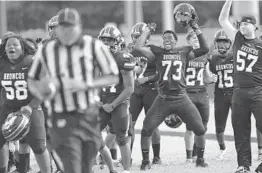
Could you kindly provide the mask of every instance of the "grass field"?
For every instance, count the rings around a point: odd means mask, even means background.
[[[230,117],[228,121],[227,126],[225,133],[226,137],[227,152],[223,161],[217,161],[219,150],[218,145],[216,141],[214,132],[215,132],[214,120],[213,111],[213,105],[211,101],[210,103],[211,108],[210,115],[210,120],[208,126],[206,147],[205,158],[207,163],[209,164],[209,168],[195,168],[195,164],[187,164],[185,161],[186,157],[184,139],[183,137],[185,129],[184,125],[175,130],[170,129],[163,124],[160,125],[161,135],[161,156],[163,164],[159,166],[153,166],[151,170],[145,172],[152,173],[216,173],[233,173],[237,166],[236,159],[236,155],[233,138],[233,132],[230,119]],[[141,172],[139,169],[141,162],[140,137],[140,133],[144,116],[144,113],[141,113],[136,128],[136,139],[132,156],[133,160],[133,164],[131,172],[136,173]],[[253,163],[252,170],[254,173],[254,170],[259,163],[257,160],[257,148],[255,127],[253,119],[252,132],[252,143]],[[31,166],[33,170],[29,173],[34,173],[39,170],[37,165],[33,156],[31,158]],[[98,167],[100,166],[95,166],[95,172],[100,173],[107,173],[109,172],[106,167],[103,171]],[[121,172],[122,168],[117,168],[118,171]],[[152,159],[152,152],[150,155]]]

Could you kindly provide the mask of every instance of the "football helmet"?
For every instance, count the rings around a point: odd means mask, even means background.
[[[214,40],[214,47],[219,53],[224,54],[228,52],[230,50],[232,43],[230,39],[227,35],[224,30],[220,29],[222,30],[220,30],[215,33]]]
[[[4,122],[4,123],[2,126],[2,133],[6,140],[10,142],[14,142],[22,139],[28,134],[30,127],[30,122],[28,117],[20,112],[19,110],[18,112],[14,112],[9,114]]]
[[[119,46],[121,43],[121,39],[122,35],[118,28],[117,28],[114,26],[107,26],[103,28],[100,32],[98,37],[100,41],[101,40],[106,46],[108,46],[111,52],[115,52],[121,47]]]
[[[189,27],[191,21],[192,22],[197,22],[199,20],[198,15],[196,11],[193,6],[187,3],[183,3],[179,4],[175,7],[173,12],[173,16],[176,22],[180,24],[182,26],[180,27],[185,27],[185,28]]]
[[[58,15],[54,16],[49,20],[48,27],[49,36],[53,39],[56,38],[56,33],[55,29],[58,25],[58,16],[56,16]]]
[[[181,118],[177,115],[176,114],[172,114],[170,115],[167,117],[166,117],[164,121],[167,126],[171,128],[177,128],[181,126],[183,122]]]

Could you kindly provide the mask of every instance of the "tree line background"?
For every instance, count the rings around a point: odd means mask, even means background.
[[[91,35],[97,34],[104,24],[108,22],[114,22],[119,25],[124,23],[124,1],[6,1],[7,13],[8,30],[15,31],[24,31],[30,29],[34,29],[41,28],[45,29],[45,22],[49,20],[53,16],[61,9],[67,7],[72,7],[77,9],[82,15],[83,27],[93,34]],[[224,1],[191,1],[187,2],[194,6],[199,16],[200,20],[199,22],[200,26],[211,27],[218,27],[219,25],[217,20],[221,9],[223,5]],[[157,33],[160,33],[162,31],[161,24],[162,19],[161,6],[161,1],[144,1],[143,4],[144,18],[144,22],[155,22],[158,26]],[[184,30],[178,26],[176,26],[176,32],[179,33],[184,32]],[[182,2],[178,1],[174,1],[174,6]],[[260,7],[262,7],[262,3],[259,3]]]

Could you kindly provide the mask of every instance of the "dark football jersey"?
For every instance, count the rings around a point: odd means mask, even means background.
[[[233,89],[233,80],[234,75],[233,68],[233,54],[229,52],[228,56],[224,57],[220,56],[222,55],[216,54],[211,56],[210,65],[210,71],[218,76],[218,80],[216,81],[215,86],[216,89],[220,89],[226,91],[232,91]]]
[[[116,85],[112,85],[103,89],[101,93],[102,99],[103,100],[110,100],[110,102],[117,98],[120,93],[124,90],[123,78],[121,74],[121,70],[132,71],[134,68],[136,63],[133,56],[127,52],[121,51],[114,53],[113,55],[118,66],[120,72],[119,75],[119,83]]]
[[[28,71],[30,68],[33,61],[33,56],[29,55],[28,55],[15,64],[11,63],[8,59],[3,59],[3,61],[1,64],[0,70],[1,92],[1,99],[3,99],[4,105],[10,107],[10,108],[15,110],[19,109],[23,106],[27,105],[32,99],[33,97],[28,90],[27,85],[27,75]]]
[[[204,75],[205,67],[207,63],[207,55],[206,55],[196,58],[189,61],[188,62],[186,68],[186,79],[187,91],[190,92],[195,92],[207,89],[204,81]]]
[[[157,46],[151,45],[150,44],[150,48],[153,53],[154,53],[155,57],[156,66],[158,74],[158,85],[160,92],[164,93],[165,94],[175,94],[182,91],[186,89],[185,71],[187,60],[188,62],[188,56],[192,49],[192,47],[188,46],[183,46],[185,47],[178,48],[173,52],[168,51],[163,48]]]
[[[239,32],[237,32],[234,42],[233,47],[234,70],[235,76],[234,83],[234,87],[240,88],[251,87],[262,86],[262,40],[258,39],[259,38],[251,39],[245,39],[243,35]]]

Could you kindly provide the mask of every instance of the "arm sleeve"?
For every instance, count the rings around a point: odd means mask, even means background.
[[[209,51],[209,49],[206,41],[202,33],[198,35],[197,35],[199,42],[200,47],[198,49],[192,50],[193,54],[195,57],[199,57],[208,53]]]

